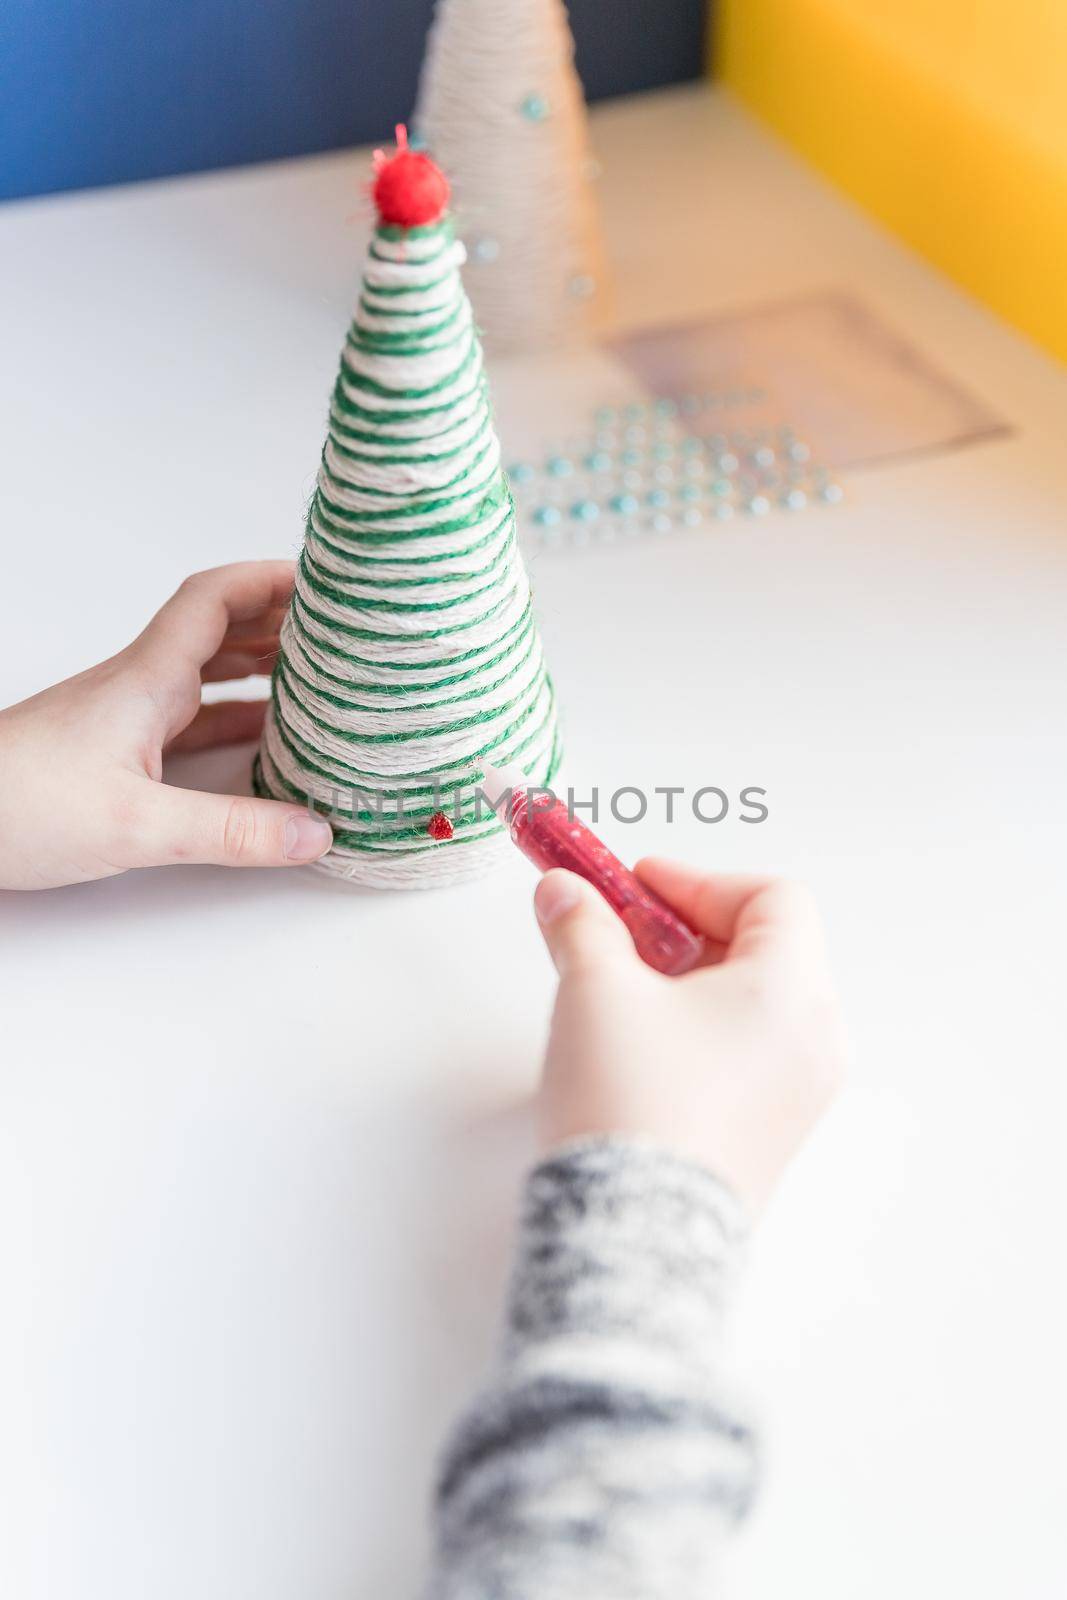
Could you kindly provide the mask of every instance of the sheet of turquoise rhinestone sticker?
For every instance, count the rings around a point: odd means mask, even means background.
[[[736,519],[758,519],[775,512],[795,514],[812,505],[835,504],[843,495],[835,475],[814,460],[808,443],[786,424],[752,430],[731,426],[733,416],[758,404],[759,393],[737,390],[599,408],[590,420],[588,431],[551,442],[540,458],[512,461],[507,470],[519,508],[525,541],[545,548],[576,546],[715,529]]]

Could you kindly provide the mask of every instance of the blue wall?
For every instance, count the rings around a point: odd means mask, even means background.
[[[410,113],[432,0],[0,0],[0,199],[133,180],[311,152],[381,138]],[[698,77],[703,65],[705,0],[571,0],[579,67],[590,99]]]

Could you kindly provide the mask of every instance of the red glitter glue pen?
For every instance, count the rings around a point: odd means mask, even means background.
[[[481,791],[495,810],[509,796],[500,814],[514,843],[541,872],[558,867],[572,871],[593,885],[626,925],[639,955],[649,966],[669,976],[677,976],[694,968],[704,955],[705,943],[666,903],[643,884],[550,790],[532,784],[518,768],[511,766],[499,770],[485,764]]]

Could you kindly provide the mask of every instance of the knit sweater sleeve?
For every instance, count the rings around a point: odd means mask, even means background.
[[[428,1590],[432,1600],[711,1600],[717,1555],[730,1526],[747,1510],[754,1484],[754,1437],[721,1383],[718,1353],[721,1327],[747,1228],[733,1195],[705,1170],[635,1143],[602,1139],[576,1141],[533,1170],[526,1183],[502,1356],[494,1379],[461,1419],[446,1446],[436,1494],[436,1563]]]

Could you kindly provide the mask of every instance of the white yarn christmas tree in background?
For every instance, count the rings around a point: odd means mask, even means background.
[[[406,149],[399,129],[400,153],[389,161],[380,156],[374,192],[379,214],[331,405],[329,429],[281,646],[254,781],[258,794],[310,802],[331,816],[336,842],[319,867],[355,882],[379,886],[427,886],[476,876],[510,846],[492,812],[474,802],[483,760],[517,763],[535,785],[549,782],[560,761],[556,710],[517,540],[514,504],[502,471],[479,342],[459,271],[464,256],[447,215],[448,183],[428,157]]]
[[[422,73],[415,122],[419,137],[453,179],[457,224],[468,247],[467,286],[486,345],[492,351],[532,349],[567,341],[588,331],[603,315],[604,275],[583,92],[574,67],[573,42],[562,0],[438,0]]]

